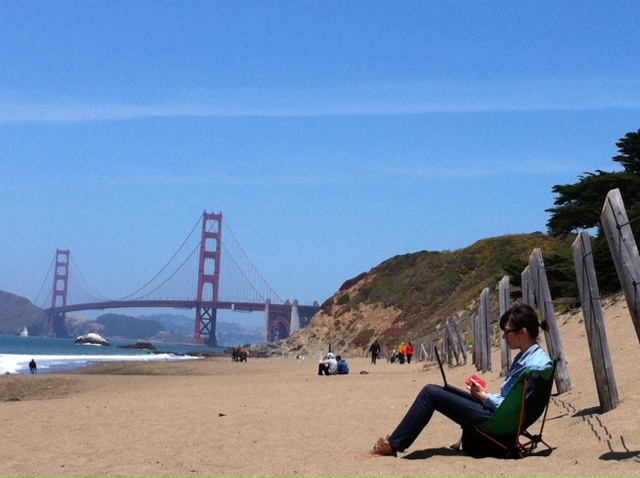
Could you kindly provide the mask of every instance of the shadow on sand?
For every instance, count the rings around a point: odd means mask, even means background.
[[[463,451],[455,450],[448,447],[443,447],[439,448],[432,448],[421,450],[417,450],[402,457],[403,459],[416,460],[428,459],[434,456],[458,456],[478,459],[481,458],[487,458],[484,456],[467,454]],[[536,450],[529,455],[533,457],[537,456],[542,457],[551,455],[554,450],[546,449],[539,449],[541,450]]]
[[[461,451],[452,449],[449,447],[443,447],[439,448],[432,448],[421,450],[417,450],[410,453],[402,457],[403,459],[414,460],[428,459],[434,456],[464,456],[468,457],[469,455]]]

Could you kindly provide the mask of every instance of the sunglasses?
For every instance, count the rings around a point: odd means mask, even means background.
[[[504,336],[508,336],[511,333],[516,332],[522,329],[503,329],[503,332]]]

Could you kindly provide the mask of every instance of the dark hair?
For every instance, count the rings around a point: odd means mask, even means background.
[[[336,358],[337,361],[340,361],[342,359],[341,355],[337,355]]]
[[[504,330],[508,321],[510,320],[514,328],[518,330],[524,328],[528,331],[529,335],[534,338],[538,338],[540,327],[544,330],[548,330],[548,325],[546,320],[539,322],[536,311],[529,305],[523,303],[519,303],[511,307],[508,311],[504,313],[500,319],[500,328]]]

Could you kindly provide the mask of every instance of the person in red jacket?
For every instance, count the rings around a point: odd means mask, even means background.
[[[407,363],[409,364],[411,363],[411,359],[413,354],[414,348],[411,342],[409,341],[406,347],[406,353]]]

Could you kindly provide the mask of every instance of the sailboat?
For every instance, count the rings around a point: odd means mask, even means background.
[[[21,331],[20,331],[18,335],[21,337],[27,337],[29,336],[27,326],[25,325]]]

